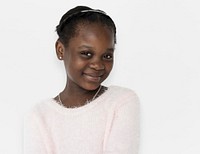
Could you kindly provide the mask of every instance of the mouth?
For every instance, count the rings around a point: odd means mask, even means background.
[[[83,75],[88,81],[93,82],[100,82],[103,75],[101,74],[93,74],[87,73],[83,73]]]

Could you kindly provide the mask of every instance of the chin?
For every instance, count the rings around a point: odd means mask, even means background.
[[[102,83],[97,83],[99,84],[96,83],[94,84],[88,84],[83,86],[82,88],[89,91],[96,90],[101,84]]]

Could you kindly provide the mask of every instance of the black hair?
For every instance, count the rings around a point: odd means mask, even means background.
[[[77,34],[78,27],[80,24],[91,23],[99,23],[108,28],[113,32],[114,36],[114,43],[116,43],[116,28],[115,24],[111,18],[104,12],[100,10],[96,10],[86,6],[78,6],[74,8],[73,8],[64,14],[61,19],[58,26],[56,27],[56,31],[58,35],[59,38],[58,39],[66,46],[68,46],[69,40]]]

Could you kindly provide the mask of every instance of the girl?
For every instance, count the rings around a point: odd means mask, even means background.
[[[108,76],[112,69],[114,58],[114,52],[116,41],[116,28],[114,22],[105,12],[87,7],[83,6],[78,6],[68,11],[61,19],[59,24],[56,28],[58,39],[55,46],[58,59],[64,62],[67,76],[66,88],[54,98],[45,101],[36,105],[27,117],[25,124],[25,131],[24,150],[25,154],[138,154],[139,115],[139,107],[137,95],[131,90],[116,86],[105,87],[101,84]]]

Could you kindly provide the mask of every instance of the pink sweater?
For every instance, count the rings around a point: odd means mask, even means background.
[[[24,136],[24,154],[138,154],[139,134],[139,103],[137,95],[131,90],[115,86],[110,86],[107,91],[93,101],[81,107],[75,108],[65,108],[58,104],[54,99],[50,99],[36,105],[31,111],[25,119]]]

